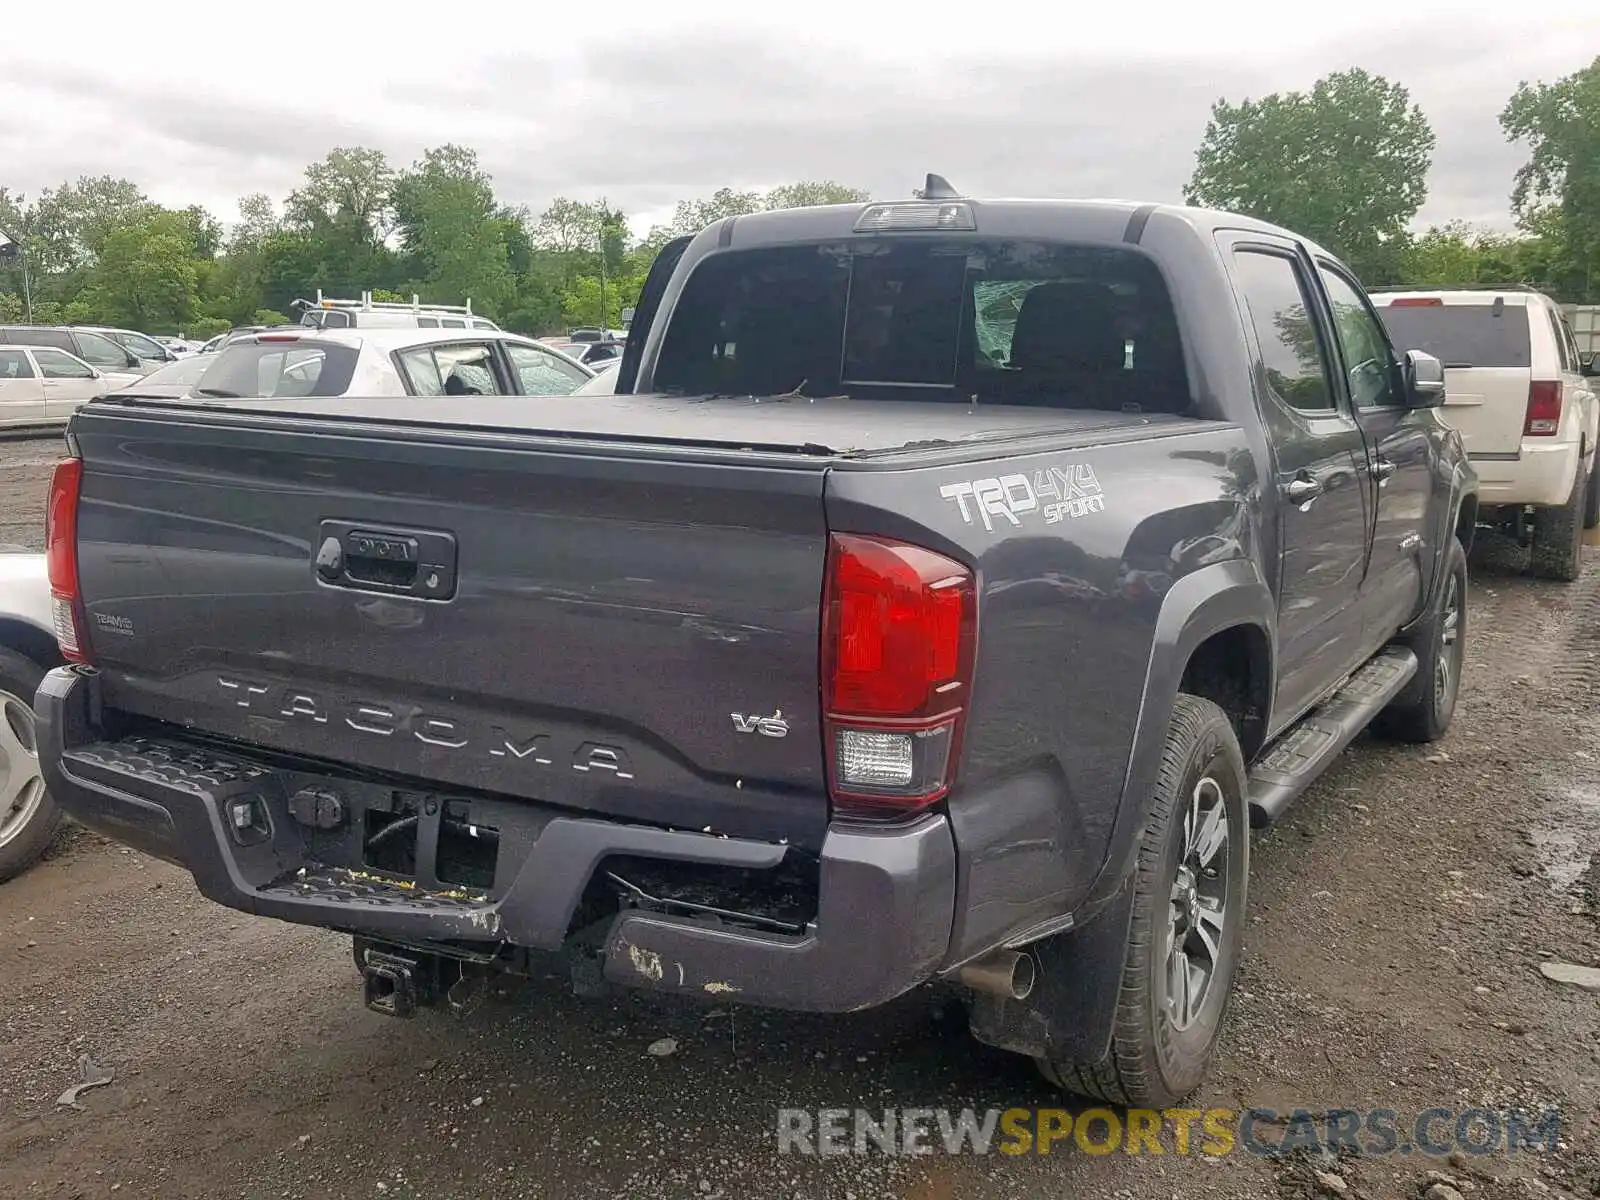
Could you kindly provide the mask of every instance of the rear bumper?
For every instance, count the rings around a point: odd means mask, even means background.
[[[1480,480],[1480,505],[1532,505],[1544,507],[1558,507],[1568,502],[1579,465],[1579,445],[1575,442],[1549,444],[1533,439],[1525,439],[1516,455],[1469,455],[1469,459]]]
[[[565,815],[529,804],[530,822],[516,848],[520,859],[489,892],[454,887],[426,891],[375,873],[328,867],[314,859],[288,805],[290,791],[305,781],[241,754],[137,739],[102,741],[97,730],[100,682],[94,675],[69,666],[48,673],[36,698],[41,759],[49,789],[68,813],[87,827],[190,871],[203,895],[233,909],[405,945],[452,947],[487,955],[509,946],[551,951],[561,949],[598,863],[612,855],[758,870],[776,868],[789,851],[782,845]],[[612,918],[601,948],[604,976],[615,983],[804,1011],[851,1011],[886,1002],[934,976],[950,945],[957,884],[956,852],[946,817],[933,814],[910,826],[878,829],[834,825],[821,846],[817,913],[800,935],[631,908]],[[227,817],[229,803],[249,797],[268,818],[253,844],[241,844]]]

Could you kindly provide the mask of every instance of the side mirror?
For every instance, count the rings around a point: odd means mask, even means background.
[[[1408,350],[1405,356],[1404,372],[1406,389],[1406,402],[1410,408],[1429,408],[1441,406],[1444,402],[1446,394],[1443,363],[1434,356],[1418,350]]]

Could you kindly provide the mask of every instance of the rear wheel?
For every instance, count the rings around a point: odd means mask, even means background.
[[[1566,582],[1575,581],[1581,572],[1585,498],[1588,490],[1588,477],[1581,466],[1567,502],[1560,507],[1539,509],[1536,515],[1530,570],[1536,577]]]
[[[1036,1060],[1045,1077],[1064,1089],[1126,1106],[1162,1108],[1175,1104],[1201,1084],[1212,1060],[1240,955],[1247,893],[1248,827],[1245,765],[1233,728],[1223,711],[1208,700],[1181,693],[1176,701],[1136,869],[1133,909],[1110,1051],[1098,1062],[1084,1063],[1047,1058]]]
[[[8,649],[0,648],[0,883],[13,878],[31,866],[52,843],[65,817],[46,790],[40,769],[33,701],[45,671],[32,661]]]

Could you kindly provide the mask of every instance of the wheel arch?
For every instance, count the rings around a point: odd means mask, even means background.
[[[1276,675],[1276,602],[1256,563],[1242,558],[1207,565],[1178,579],[1163,598],[1153,633],[1141,704],[1106,857],[1090,894],[1088,906],[1115,893],[1135,860],[1148,799],[1156,779],[1176,696],[1187,684],[1203,688],[1198,694],[1217,703],[1233,719],[1247,763],[1266,739]],[[1250,675],[1243,689],[1219,679],[1218,664],[1243,651]]]
[[[0,616],[0,648],[8,649],[30,660],[46,671],[64,664],[53,634],[28,621],[8,616]]]

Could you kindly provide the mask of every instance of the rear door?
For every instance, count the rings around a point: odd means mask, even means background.
[[[1359,598],[1367,563],[1369,502],[1364,482],[1368,454],[1363,432],[1352,414],[1342,388],[1335,387],[1335,359],[1309,261],[1291,241],[1252,235],[1231,241],[1229,258],[1241,309],[1255,344],[1251,347],[1263,419],[1274,452],[1280,558],[1277,691],[1273,711],[1274,732],[1301,713],[1362,660],[1365,644],[1363,610]]]
[[[1525,303],[1465,301],[1432,296],[1391,298],[1378,309],[1397,351],[1420,350],[1439,358],[1445,367],[1446,401],[1439,415],[1461,433],[1468,455],[1475,458],[1514,457],[1520,450],[1528,403],[1531,368],[1530,311]]]
[[[420,396],[463,395],[506,395],[515,393],[505,365],[496,356],[492,344],[487,341],[464,341],[459,342],[431,343],[397,351],[394,356],[409,394]]]
[[[45,420],[44,392],[41,379],[26,351],[13,347],[0,347],[0,426],[9,426],[37,424]]]

